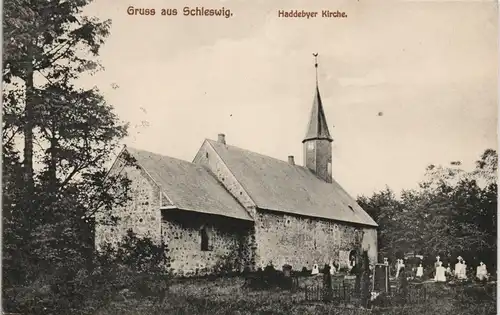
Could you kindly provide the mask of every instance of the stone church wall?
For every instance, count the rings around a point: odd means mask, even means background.
[[[233,270],[242,270],[245,266],[253,269],[264,266],[270,261],[278,268],[287,263],[298,271],[303,267],[311,268],[314,263],[322,265],[332,260],[344,267],[347,266],[350,250],[368,250],[370,261],[375,262],[377,258],[377,229],[363,227],[332,221],[261,210],[256,211],[249,198],[227,168],[220,160],[207,142],[197,157],[195,161],[210,168],[225,187],[233,193],[255,218],[256,223],[195,212],[172,210],[159,210],[167,198],[161,198],[161,193],[158,187],[143,170],[132,166],[127,166],[119,158],[111,168],[110,174],[125,173],[131,181],[130,191],[132,198],[124,207],[115,207],[110,214],[120,218],[115,226],[96,225],[95,240],[97,248],[104,242],[116,244],[125,236],[128,229],[132,229],[139,236],[150,237],[159,244],[163,239],[169,251],[170,263],[169,268],[174,274],[187,276]],[[208,233],[209,250],[201,250],[201,230],[205,227]],[[99,221],[102,215],[95,218]]]
[[[262,267],[271,262],[278,270],[285,264],[291,265],[294,270],[300,270],[304,267],[311,269],[316,262],[320,267],[332,261],[338,263],[342,267],[347,267],[350,251],[355,250],[361,253],[361,250],[368,250],[370,262],[375,263],[377,259],[377,234],[376,229],[355,226],[332,221],[285,214],[258,209],[257,220],[255,224],[257,249],[257,267]]]
[[[209,143],[206,141],[202,146],[194,159],[193,163],[205,166],[219,181],[247,210],[252,218],[255,214],[255,205],[248,194],[243,189],[240,184]]]
[[[184,276],[190,276],[231,271],[240,271],[246,266],[251,264],[251,253],[248,246],[253,223],[239,220],[194,212],[170,210],[164,210],[162,225],[162,237],[169,250],[168,255],[170,259],[168,266],[169,270],[175,275]],[[208,250],[202,250],[202,231],[205,227],[208,235]]]
[[[99,249],[102,242],[107,242],[115,245],[122,240],[129,228],[140,237],[149,237],[158,244],[161,240],[161,234],[160,197],[160,191],[158,187],[147,175],[143,170],[129,165],[125,165],[124,161],[118,159],[110,170],[110,174],[115,174],[119,173],[126,176],[131,180],[130,193],[132,198],[126,205],[119,207],[115,207],[111,212],[95,215],[98,222],[111,215],[118,217],[117,225],[96,224],[95,235],[96,248]]]

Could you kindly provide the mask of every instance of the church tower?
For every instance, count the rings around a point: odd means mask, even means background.
[[[332,143],[333,139],[330,135],[320,95],[318,84],[318,77],[317,70],[318,66],[317,59],[317,54],[314,54],[316,60],[315,64],[316,72],[316,87],[314,99],[309,121],[305,138],[302,142],[304,151],[304,166],[316,174],[320,178],[329,183],[332,183]]]

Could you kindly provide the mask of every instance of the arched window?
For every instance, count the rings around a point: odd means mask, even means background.
[[[201,250],[204,251],[208,251],[209,249],[209,237],[207,228],[205,227],[206,226],[202,227],[200,231],[201,241]]]

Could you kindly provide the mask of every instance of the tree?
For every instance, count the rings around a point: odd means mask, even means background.
[[[379,252],[380,258],[385,257],[392,257],[396,254],[394,250],[396,248],[395,243],[400,237],[399,235],[401,231],[400,223],[397,219],[402,209],[402,204],[396,197],[393,191],[387,187],[386,189],[374,194],[369,198],[362,196],[358,197],[357,203],[379,224],[378,239]]]
[[[481,260],[491,265],[496,265],[495,255],[496,251],[497,167],[498,160],[496,151],[489,149],[484,152],[476,163],[476,168],[469,172],[461,169],[461,162],[451,162],[449,167],[430,165],[426,171],[426,180],[419,185],[419,190],[403,190],[400,198],[396,198],[392,191],[388,188],[369,197],[358,197],[358,202],[375,220],[379,225],[379,252],[385,256],[394,257],[408,251],[415,251],[428,257],[440,256],[450,258],[460,255],[476,264]]]
[[[5,12],[3,25],[4,29],[4,62],[3,77],[7,99],[16,100],[9,103],[10,109],[8,114],[15,115],[12,122],[16,125],[15,132],[23,132],[24,145],[23,154],[24,179],[26,187],[25,198],[27,208],[31,209],[33,205],[30,201],[35,190],[34,157],[34,144],[36,137],[33,130],[46,122],[40,118],[42,92],[47,84],[67,83],[71,80],[76,78],[83,72],[96,69],[100,65],[87,55],[97,55],[101,46],[109,32],[110,21],[102,22],[94,18],[89,18],[81,15],[82,9],[90,0],[54,1],[28,0],[10,0],[5,2],[4,7]],[[21,95],[25,96],[17,99],[11,95]]]
[[[15,272],[4,272],[4,278],[15,274],[18,282],[40,275],[40,271],[60,270],[62,266],[79,265],[83,262],[90,264],[93,228],[90,214],[123,202],[127,197],[114,195],[109,192],[118,186],[127,185],[127,180],[118,176],[108,176],[106,169],[122,138],[126,135],[127,125],[121,122],[96,88],[82,89],[76,86],[77,79],[84,73],[92,73],[101,67],[95,59],[109,31],[110,21],[102,21],[82,15],[82,9],[91,1],[87,0],[53,1],[31,0],[8,0],[4,5],[4,57],[3,80],[4,84],[3,129],[4,238],[4,250],[9,253],[4,260],[4,266],[20,269]],[[22,142],[22,151],[18,146]]]

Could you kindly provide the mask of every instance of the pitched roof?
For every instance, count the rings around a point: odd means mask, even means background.
[[[222,144],[212,140],[207,140],[224,162],[258,207],[264,209],[314,217],[336,220],[372,226],[378,226],[375,222],[356,202],[334,179],[331,184],[321,180],[312,172],[306,168],[298,165],[293,165],[283,161],[233,146]]]
[[[316,92],[314,98],[313,104],[307,129],[305,138],[304,138],[303,142],[313,139],[326,139],[330,141],[334,141],[333,140],[330,134],[326,120],[326,117],[323,108],[320,94],[318,86],[316,86]]]
[[[131,156],[135,158],[137,162],[160,187],[162,191],[173,204],[177,208],[182,210],[200,212],[236,218],[251,221],[252,219],[245,209],[237,201],[217,180],[211,173],[203,167],[189,162],[145,151],[127,147],[126,149]]]

